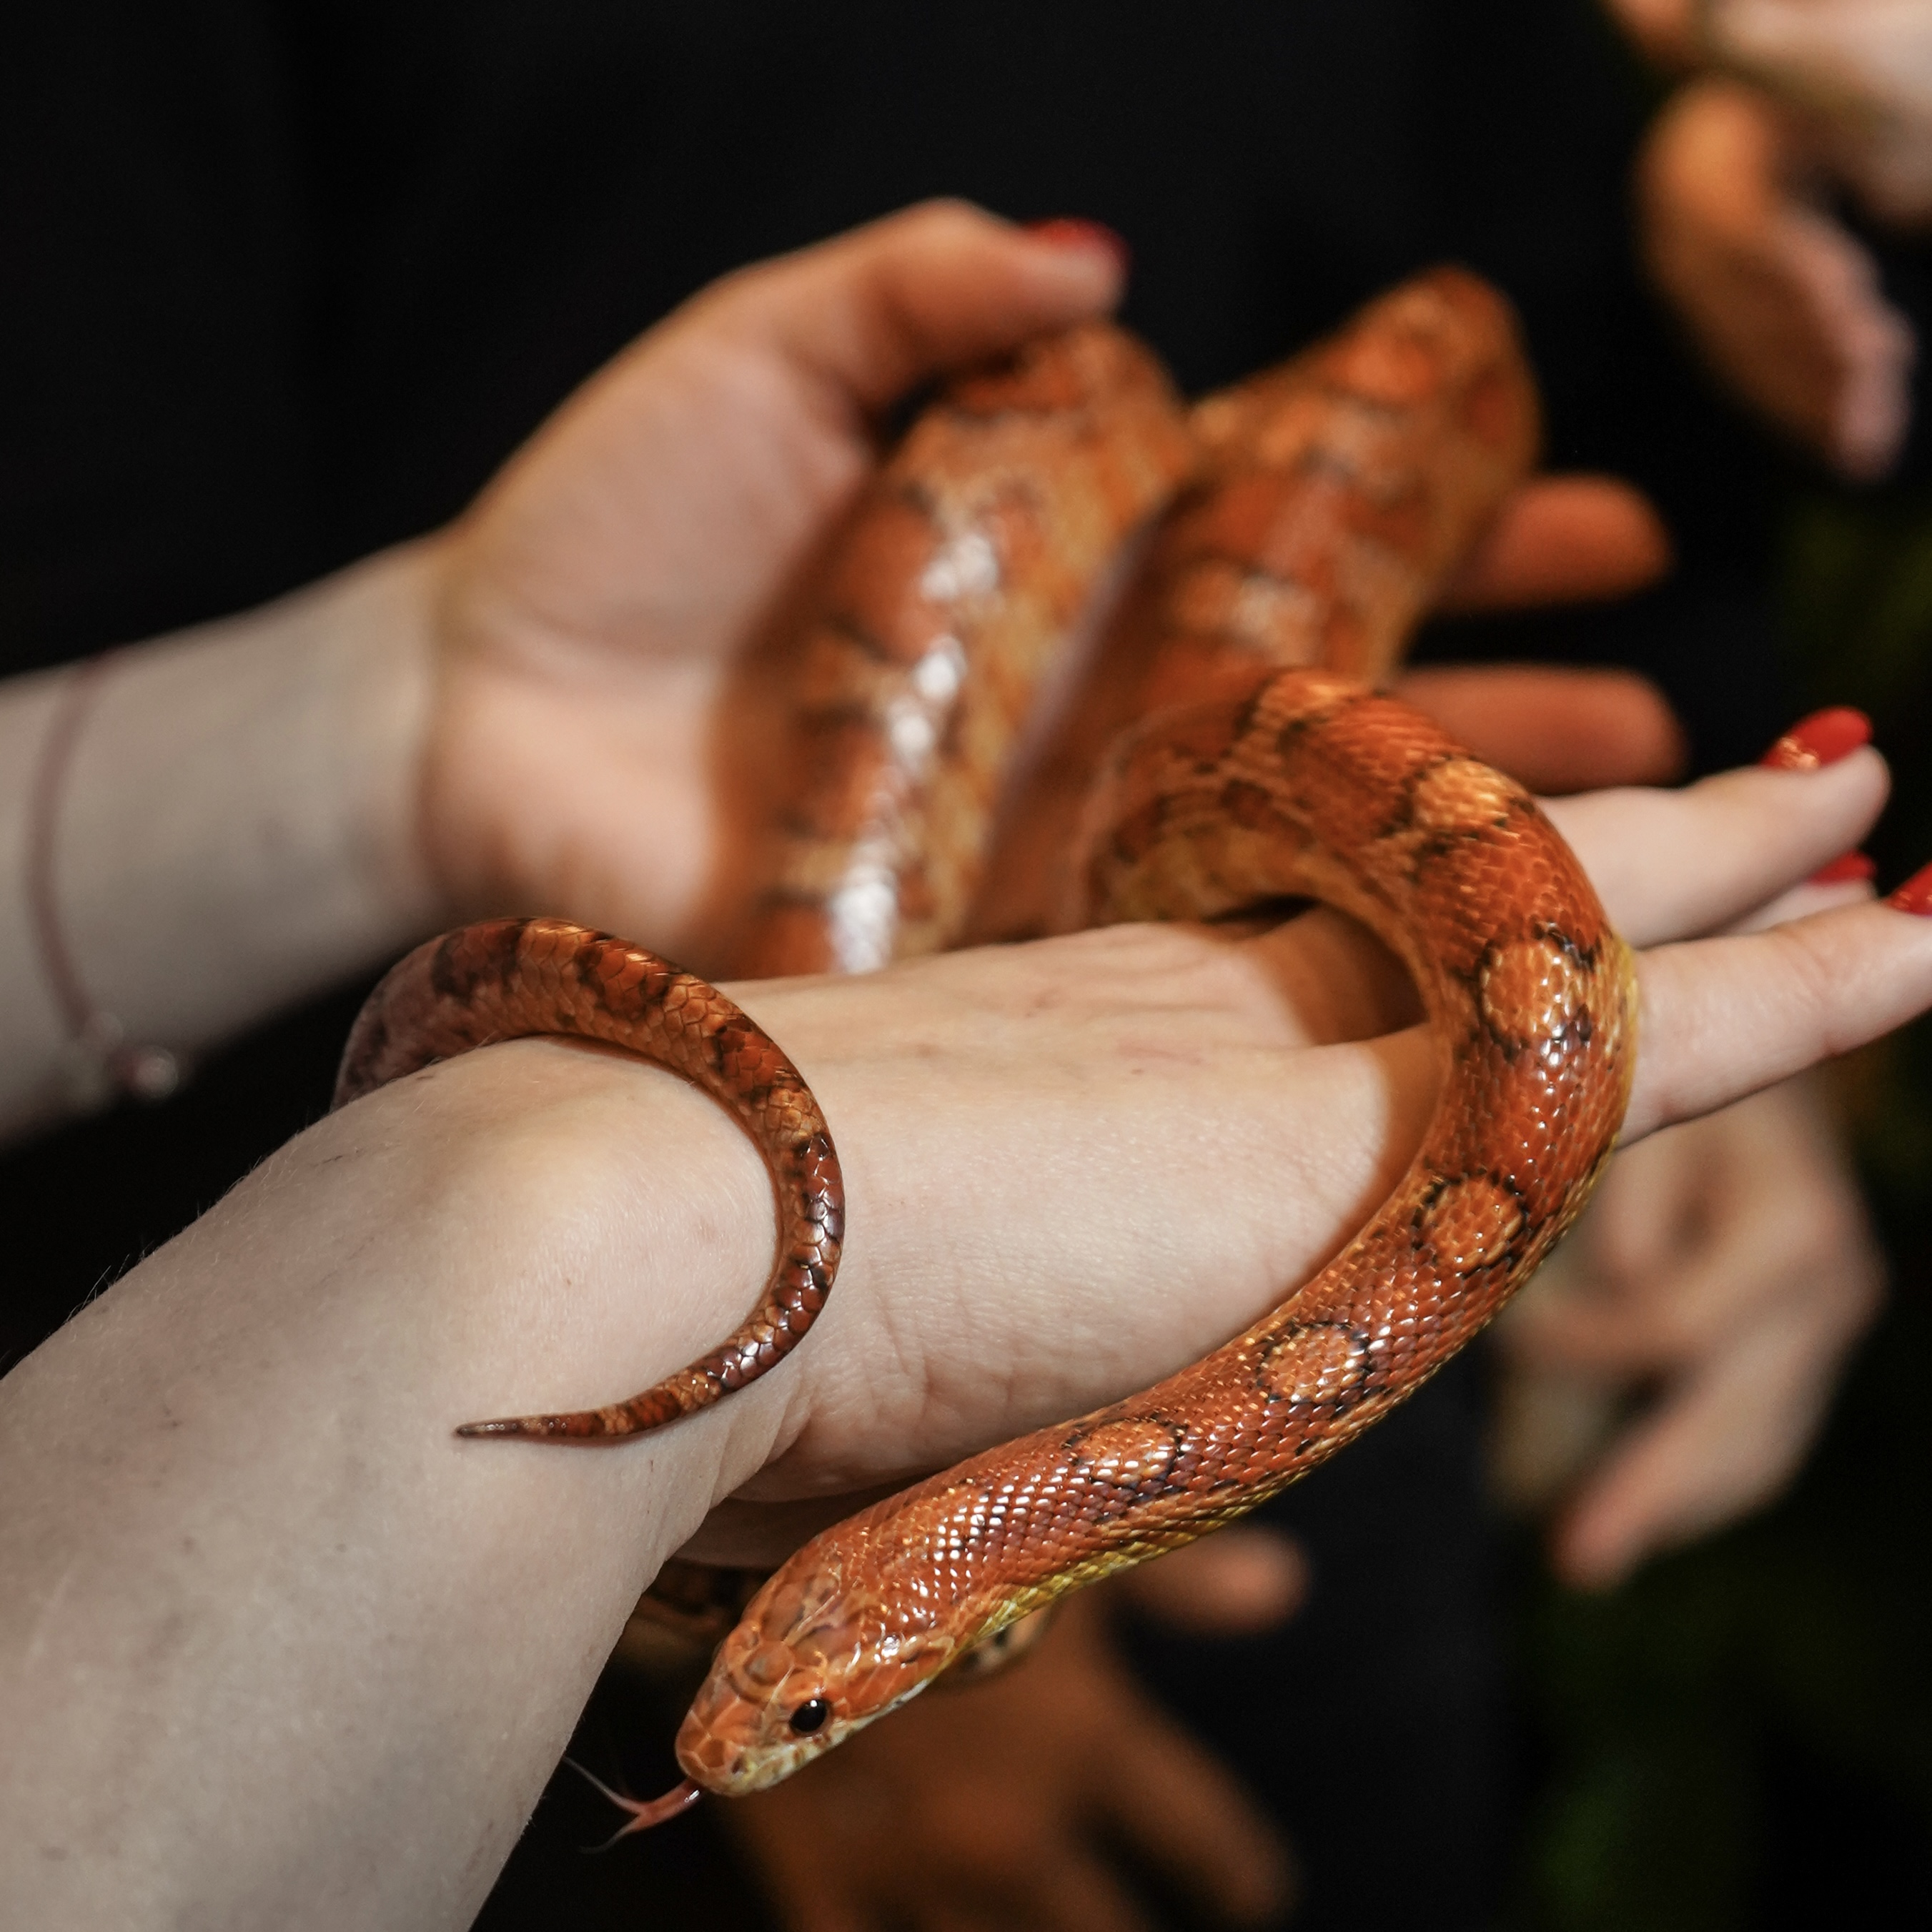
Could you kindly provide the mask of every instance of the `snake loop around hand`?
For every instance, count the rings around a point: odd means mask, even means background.
[[[622,1801],[638,1826],[673,1814],[695,1792],[758,1790],[874,1720],[1058,1595],[1218,1527],[1295,1480],[1417,1388],[1500,1308],[1578,1212],[1615,1143],[1635,1064],[1635,990],[1630,960],[1576,861],[1527,794],[1368,683],[1391,669],[1411,627],[1530,463],[1535,398],[1505,304],[1461,271],[1436,271],[1384,297],[1325,344],[1181,416],[1147,352],[1103,327],[1071,331],[944,391],[860,504],[800,646],[800,778],[780,816],[770,880],[744,956],[764,972],[860,969],[958,942],[997,839],[1035,709],[1077,673],[1080,637],[1099,635],[1099,670],[1142,694],[1088,823],[1084,920],[1210,917],[1291,896],[1324,899],[1367,924],[1406,964],[1433,1025],[1443,1076],[1436,1112],[1408,1172],[1360,1234],[1240,1337],[1144,1394],[974,1457],[817,1536],[770,1578],[722,1646],[677,1738],[686,1784],[650,1806]],[[520,1033],[576,1033],[628,1046],[682,1072],[734,1110],[765,1152],[779,1191],[781,1254],[761,1306],[718,1351],[640,1396],[600,1410],[466,1426],[465,1432],[604,1441],[668,1422],[772,1367],[806,1330],[831,1284],[843,1220],[831,1138],[796,1072],[723,995],[634,947],[550,920],[473,927],[419,950],[380,988],[352,1041],[340,1099],[452,1052]],[[1163,506],[1141,573],[1104,627],[1092,612],[1110,572]]]
[[[424,944],[392,969],[364,1006],[346,1047],[334,1100],[337,1106],[439,1060],[500,1040],[537,1035],[576,1038],[622,1047],[684,1077],[736,1118],[764,1156],[775,1184],[778,1218],[778,1254],[757,1308],[724,1342],[704,1357],[634,1396],[595,1409],[464,1423],[457,1432],[585,1444],[614,1442],[653,1430],[716,1401],[776,1367],[808,1332],[833,1286],[844,1232],[844,1187],[837,1155],[818,1106],[797,1070],[763,1030],[717,988],[638,946],[556,919],[484,921]]]

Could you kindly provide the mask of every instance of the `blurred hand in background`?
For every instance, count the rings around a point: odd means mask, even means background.
[[[1243,1524],[1131,1572],[1117,1583],[1075,1596],[1030,1653],[984,1684],[927,1695],[778,1787],[723,1808],[726,1822],[758,1865],[789,1932],[1138,1932],[1149,1924],[1148,1888],[1214,1922],[1242,1928],[1278,1922],[1291,1906],[1294,1887],[1291,1857],[1274,1828],[1232,1774],[1142,1690],[1117,1653],[1108,1630],[1108,1604],[1121,1600],[1196,1634],[1241,1635],[1270,1628],[1293,1614],[1308,1585],[1298,1547],[1271,1529]]]
[[[1834,193],[1846,192],[1879,224],[1916,230],[1932,221],[1932,14],[1916,0],[1723,0],[1699,9],[1686,0],[1613,0],[1612,10],[1640,47],[1666,68],[1695,74],[1660,113],[1639,158],[1636,188],[1641,246],[1648,269],[1708,365],[1736,394],[1832,468],[1856,482],[1882,477],[1896,464],[1910,428],[1916,342],[1912,326],[1884,296],[1874,256],[1833,211]]]
[[[1884,1268],[1823,1092],[1809,1078],[1787,1082],[1703,1119],[1673,1128],[1619,1154],[1568,1244],[1508,1312],[1498,1330],[1507,1367],[1497,1425],[1498,1478],[1512,1501],[1554,1510],[1550,1552],[1560,1576],[1582,1588],[1609,1588],[1648,1557],[1720,1527],[1770,1500],[1790,1481],[1815,1438],[1848,1352],[1877,1312]]]

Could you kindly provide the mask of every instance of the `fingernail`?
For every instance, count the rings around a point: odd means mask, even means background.
[[[1876,874],[1876,863],[1863,852],[1855,850],[1846,853],[1812,874],[1809,884],[1826,886],[1843,883],[1870,881]]]
[[[1932,864],[1922,868],[1890,895],[1886,902],[1898,910],[1919,916],[1932,916]]]
[[[1025,224],[1025,231],[1035,238],[1060,248],[1104,250],[1112,255],[1119,273],[1124,278],[1131,266],[1131,252],[1124,238],[1107,225],[1084,218],[1064,217],[1040,220]]]
[[[1850,706],[1832,706],[1808,715],[1782,735],[1760,760],[1762,766],[1773,770],[1810,771],[1836,762],[1869,742],[1872,735],[1870,720],[1861,711]]]

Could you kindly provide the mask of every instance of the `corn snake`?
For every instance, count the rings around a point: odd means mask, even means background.
[[[1079,329],[950,386],[884,467],[838,549],[800,648],[801,764],[743,957],[749,970],[860,970],[957,942],[1016,824],[1052,848],[1116,726],[1138,718],[1091,808],[1078,922],[1215,916],[1283,896],[1322,898],[1363,920],[1407,965],[1435,1028],[1444,1077],[1434,1123],[1403,1181],[1346,1250],[1247,1333],[1144,1394],[974,1458],[814,1538],[764,1586],[721,1650],[678,1741],[692,1784],[726,1793],[760,1789],[880,1714],[1058,1594],[1213,1528],[1294,1480],[1416,1388],[1502,1306],[1579,1210],[1616,1140],[1634,1056],[1634,996],[1628,956],[1575,862],[1522,788],[1470,758],[1416,714],[1373,693],[1432,597],[1528,466],[1536,436],[1534,398],[1505,310],[1472,278],[1444,270],[1396,290],[1317,350],[1180,416],[1151,358],[1118,331]],[[577,1441],[652,1428],[771,1367],[804,1333],[830,1285],[840,1228],[836,1154],[794,1072],[711,990],[620,942],[540,920],[454,934],[406,961],[366,1013],[344,1070],[344,1099],[429,1058],[517,1031],[590,1030],[674,1064],[739,1111],[779,1183],[782,1243],[771,1288],[751,1319],[712,1355],[628,1402],[578,1416],[512,1419],[466,1428]],[[1058,800],[1016,811],[1015,748],[1072,657],[1081,620],[1142,526],[1165,509],[1060,744]],[[660,1024],[674,984],[708,1038],[734,1043],[692,1058]],[[753,1088],[786,1097],[782,1132],[743,1103]],[[481,1021],[448,1022],[455,982]],[[634,1813],[644,1823],[682,1803],[683,1791]]]

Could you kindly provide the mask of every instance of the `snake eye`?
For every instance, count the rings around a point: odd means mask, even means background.
[[[824,1726],[831,1714],[831,1708],[828,1701],[822,1696],[814,1696],[802,1704],[791,1714],[789,1720],[791,1729],[796,1733],[806,1736],[816,1732]]]

